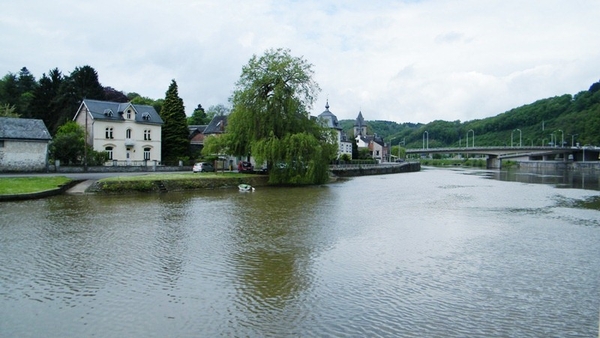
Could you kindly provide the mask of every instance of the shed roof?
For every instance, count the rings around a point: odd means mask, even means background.
[[[42,119],[28,119],[16,118],[0,117],[0,139],[10,139],[33,140],[37,140],[48,141],[52,139]]]

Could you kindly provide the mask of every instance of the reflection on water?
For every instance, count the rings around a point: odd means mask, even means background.
[[[293,188],[262,188],[253,193],[222,190],[123,196],[59,196],[42,200],[1,203],[0,211],[0,336],[117,336],[140,337],[193,336],[421,336],[460,337],[470,336],[523,337],[558,336],[587,337],[598,335],[598,316],[600,285],[600,221],[599,196],[593,176],[584,176],[585,189],[556,189],[582,180],[576,172],[566,174],[426,169],[417,173],[361,177],[321,187]]]
[[[555,186],[558,188],[570,188],[596,190],[600,190],[599,172],[595,170],[567,170],[545,169],[508,169],[506,170],[497,170],[485,171],[485,174],[492,178],[507,181],[538,184],[547,184]]]

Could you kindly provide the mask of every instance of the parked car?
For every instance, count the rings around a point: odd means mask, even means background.
[[[215,171],[214,167],[211,163],[207,162],[198,162],[200,163],[195,163],[193,167],[193,171],[194,173],[201,172],[213,172]]]
[[[253,172],[254,168],[251,162],[245,161],[240,161],[238,164],[238,171],[241,172]]]

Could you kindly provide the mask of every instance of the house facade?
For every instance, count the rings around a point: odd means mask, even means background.
[[[86,142],[96,151],[104,151],[108,153],[110,162],[126,165],[141,165],[150,161],[161,162],[161,134],[163,121],[152,106],[127,103],[121,103],[106,101],[90,100],[86,99],[81,104],[73,119],[86,130],[87,137]]]
[[[383,139],[377,135],[367,135],[367,125],[362,115],[362,112],[359,112],[353,128],[354,132],[354,136],[357,144],[358,149],[367,148],[372,158],[377,160],[382,161],[387,158],[387,148]]]
[[[339,158],[345,154],[352,158],[352,142],[348,139],[346,135],[343,131],[336,116],[329,109],[328,100],[325,107],[326,109],[319,116],[318,114],[318,119],[327,127],[335,131],[338,147],[338,153],[337,157]]]
[[[28,172],[43,171],[47,169],[48,152],[48,148],[51,137],[43,121],[38,119],[27,119],[0,117],[0,172]]]

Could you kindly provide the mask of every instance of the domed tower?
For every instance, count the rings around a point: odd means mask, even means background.
[[[336,116],[329,110],[330,105],[329,107],[328,100],[325,107],[327,109],[321,113],[318,117],[325,123],[327,127],[339,130],[343,129],[339,126],[339,122]]]

